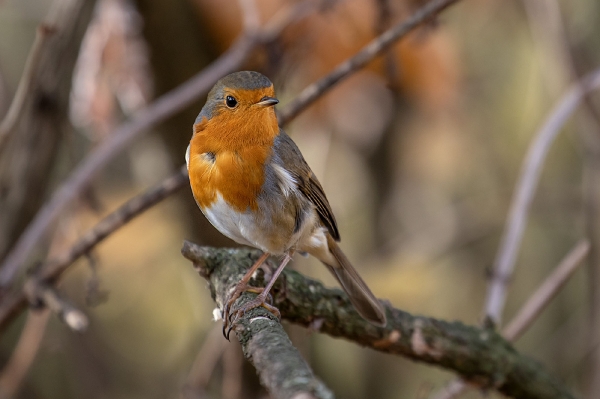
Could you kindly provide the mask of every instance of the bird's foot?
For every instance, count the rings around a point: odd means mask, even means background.
[[[229,334],[233,326],[232,317],[237,311],[232,313],[232,307],[235,302],[244,292],[248,292],[252,293],[259,294],[259,298],[265,289],[262,287],[256,287],[250,286],[244,283],[239,283],[229,297],[225,303],[223,307],[222,313],[223,325],[223,336],[229,340]],[[237,316],[234,320],[237,321]],[[271,297],[269,294],[268,296],[270,299]]]
[[[239,307],[229,314],[224,318],[223,331],[225,338],[229,340],[230,333],[234,326],[238,321],[246,312],[258,307],[263,307],[279,319],[281,318],[279,310],[274,306],[268,303],[267,304],[267,299],[272,297],[270,295],[266,294],[262,288],[259,288],[260,294],[255,298]],[[256,287],[248,287],[254,289]]]
[[[278,318],[280,319],[280,311],[272,305],[265,302],[269,296],[269,292],[280,274],[286,265],[291,260],[292,250],[286,254],[286,256],[273,274],[265,288],[247,287],[247,282],[252,274],[268,256],[266,252],[254,265],[236,287],[232,294],[225,304],[223,310],[223,320],[224,318],[223,333],[228,340],[231,329],[246,312],[257,307],[262,306]],[[230,314],[233,303],[245,291],[259,292],[259,295],[254,299],[237,308],[234,312]]]

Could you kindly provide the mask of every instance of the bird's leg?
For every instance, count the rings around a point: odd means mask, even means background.
[[[257,307],[262,306],[278,318],[280,318],[280,313],[277,308],[267,303],[266,300],[270,290],[285,267],[292,258],[293,250],[290,250],[285,256],[281,263],[274,273],[267,285],[257,297],[241,306],[235,310],[232,315],[234,319],[229,323],[229,327],[225,335],[227,339],[231,330],[238,319],[248,311]]]
[[[222,317],[224,321],[223,328],[224,337],[226,329],[229,325],[229,314],[231,307],[236,300],[240,297],[242,293],[248,291],[258,293],[263,292],[262,288],[248,286],[248,283],[254,273],[266,260],[270,254],[265,252],[252,266],[242,278],[235,287],[234,291],[229,295],[223,306]]]

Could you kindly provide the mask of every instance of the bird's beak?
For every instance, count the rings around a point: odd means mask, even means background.
[[[274,106],[275,105],[279,103],[279,100],[273,97],[270,97],[266,96],[262,98],[260,102],[257,103],[257,105],[264,107]]]

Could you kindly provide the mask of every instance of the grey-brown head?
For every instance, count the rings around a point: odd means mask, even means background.
[[[206,103],[197,118],[196,123],[200,122],[204,118],[210,119],[218,113],[227,110],[230,112],[238,112],[248,108],[256,106],[261,107],[269,107],[278,103],[274,91],[272,82],[265,76],[260,73],[253,71],[242,71],[232,73],[220,79],[213,87],[208,94]]]

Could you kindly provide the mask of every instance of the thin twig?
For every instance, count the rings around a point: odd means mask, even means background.
[[[542,166],[550,146],[566,121],[586,95],[600,86],[600,69],[584,77],[580,82],[571,87],[559,101],[547,118],[545,122],[536,134],[534,139],[530,145],[527,156],[523,165],[520,179],[512,201],[502,244],[499,250],[494,269],[494,273],[487,294],[485,308],[486,316],[497,325],[499,325],[506,298],[506,289],[512,272],[533,196],[541,171]],[[452,399],[466,388],[466,384],[458,379],[451,382],[434,397],[438,399]]]
[[[107,216],[86,233],[80,240],[67,250],[41,265],[35,277],[38,281],[54,281],[74,262],[82,256],[88,253],[105,238],[132,219],[169,196],[185,185],[188,181],[187,169],[183,166],[178,172],[144,193],[132,198],[112,213]],[[1,331],[26,304],[26,298],[22,291],[17,291],[5,297],[0,306],[0,329]]]
[[[584,105],[578,115],[577,122],[583,153],[583,194],[585,230],[592,244],[590,250],[587,271],[589,304],[588,309],[589,321],[588,342],[589,354],[587,358],[586,377],[587,381],[585,391],[589,398],[600,398],[600,379],[596,377],[600,374],[600,347],[597,343],[600,332],[600,250],[598,246],[600,239],[600,115],[596,106],[589,95],[584,98]],[[529,22],[537,42],[545,45],[547,55],[543,62],[547,85],[554,85],[562,80],[578,80],[582,69],[577,60],[575,47],[569,38],[558,0],[524,0]]]
[[[140,195],[133,197],[115,211],[108,215],[98,223],[82,237],[71,248],[54,258],[44,264],[36,275],[36,278],[43,280],[53,280],[66,270],[67,267],[82,256],[88,253],[98,244],[112,233],[140,214],[163,200],[183,187],[189,181],[186,167],[184,165],[180,170],[160,183]]]
[[[222,334],[222,326],[215,324],[204,339],[203,344],[196,357],[193,363],[183,390],[187,393],[192,392],[203,391],[207,386],[219,360],[221,359],[225,349],[229,342],[223,339]]]
[[[82,332],[86,330],[89,325],[89,320],[85,314],[60,295],[54,286],[31,279],[27,282],[25,290],[26,294],[34,304],[42,303],[57,315],[59,319],[65,323],[68,327],[77,332]]]
[[[31,84],[34,78],[38,72],[42,51],[49,37],[56,32],[56,28],[46,23],[41,23],[36,30],[36,36],[34,42],[30,51],[24,67],[23,73],[18,85],[17,90],[6,115],[0,124],[0,154],[4,145],[11,132],[15,127],[24,108],[25,101],[30,94]]]
[[[339,65],[330,73],[325,77],[304,89],[279,115],[279,122],[281,126],[286,123],[319,97],[351,73],[364,66],[374,58],[388,48],[394,43],[405,36],[420,25],[430,20],[446,8],[459,0],[432,0],[412,14],[408,19],[394,26],[372,41],[353,57],[345,61]]]
[[[32,364],[38,352],[43,337],[45,332],[50,313],[48,310],[30,310],[28,315],[17,344],[10,358],[4,367],[0,376],[0,398],[13,398],[17,393],[21,384]]]
[[[243,364],[244,361],[240,345],[235,340],[227,346],[223,355],[223,375],[221,383],[221,399],[240,399],[242,392]],[[221,341],[225,341],[222,338]]]
[[[517,340],[531,325],[566,283],[581,264],[590,251],[590,242],[586,239],[582,239],[572,248],[559,264],[534,292],[502,331],[502,335],[511,342]],[[432,399],[452,399],[456,397],[470,386],[461,378],[456,378],[450,382],[433,396]]]
[[[71,201],[76,198],[89,183],[92,178],[119,153],[150,127],[160,122],[189,104],[206,91],[222,76],[232,71],[242,64],[256,44],[255,40],[246,36],[242,36],[218,59],[189,81],[161,97],[146,108],[136,113],[130,121],[124,123],[115,130],[110,137],[89,154],[52,196],[49,202],[44,205],[19,239],[7,257],[0,270],[0,287],[8,287],[12,282],[17,272],[26,259],[29,253],[44,235],[54,220]]]
[[[379,35],[389,28],[391,24],[392,13],[391,0],[377,0],[377,5],[378,11],[375,20],[375,32]],[[387,82],[389,86],[395,89],[399,88],[399,75],[398,66],[396,61],[394,52],[388,50],[384,55],[384,67],[388,82]]]
[[[485,314],[487,318],[499,326],[506,297],[506,290],[513,271],[516,258],[519,249],[531,204],[549,148],[568,119],[583,99],[586,94],[600,87],[600,70],[596,70],[582,79],[571,87],[549,114],[541,128],[539,129],[529,147],[512,200],[501,245],[494,263],[493,275],[489,284],[485,305]]]
[[[514,341],[520,337],[548,304],[556,295],[566,283],[581,264],[589,253],[590,249],[590,242],[586,239],[581,239],[575,246],[563,259],[553,271],[530,297],[508,324],[503,328],[502,332],[503,336],[509,340]]]
[[[265,43],[270,43],[277,39],[286,28],[292,24],[306,17],[310,14],[317,8],[318,4],[328,0],[315,1],[309,0],[304,0],[306,1],[297,2],[282,8],[276,13],[272,17],[266,27],[260,31],[261,40]]]
[[[254,0],[238,0],[238,4],[242,12],[243,18],[243,31],[247,33],[252,35],[259,31],[260,25],[260,21],[258,11]]]

